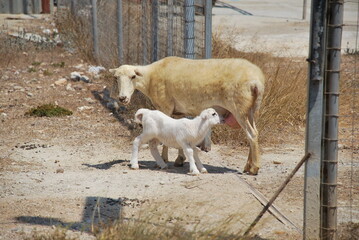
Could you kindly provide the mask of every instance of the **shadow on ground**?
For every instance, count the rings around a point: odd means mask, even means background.
[[[155,161],[139,161],[140,170],[143,169],[153,170],[158,171],[165,171],[171,173],[183,174],[187,174],[189,170],[189,165],[186,161],[182,167],[175,167],[173,162],[166,163],[168,164],[168,169],[162,170],[160,170],[157,166]],[[130,167],[130,162],[127,160],[114,160],[112,161],[103,163],[95,164],[87,164],[85,163],[81,165],[91,168],[95,168],[101,170],[107,170],[114,166],[115,165],[119,164],[123,166],[127,165],[129,170],[131,170]],[[209,165],[207,164],[203,164],[210,174],[214,174],[235,173],[241,173],[238,170],[225,167],[221,167]]]

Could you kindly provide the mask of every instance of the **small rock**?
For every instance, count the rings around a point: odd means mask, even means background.
[[[66,90],[69,91],[74,91],[76,90],[72,87],[71,83],[68,83],[66,86]]]
[[[82,107],[78,107],[78,108],[79,111],[90,110],[94,108],[91,106],[80,106]]]
[[[81,75],[79,72],[72,72],[70,75],[70,79],[73,81],[80,81]]]
[[[79,91],[80,90],[84,89],[83,88],[80,84],[77,84],[73,86],[74,89]]]
[[[89,77],[88,77],[84,75],[83,74],[80,78],[80,80],[86,83],[90,83],[90,81]]]
[[[158,183],[161,185],[163,185],[166,184],[162,181]]]
[[[25,94],[30,97],[33,97],[35,95],[33,94],[34,93],[28,92]]]
[[[91,98],[84,98],[88,103],[92,103],[90,104],[97,102]]]
[[[93,74],[96,75],[97,75],[101,72],[106,70],[104,67],[100,66],[90,66],[88,70],[88,72]]]
[[[273,164],[281,164],[283,163],[279,161],[275,161],[274,159]]]
[[[14,86],[13,89],[15,90],[24,91],[25,89],[23,87],[19,86]]]
[[[55,85],[60,86],[65,85],[67,83],[67,79],[66,78],[62,78],[60,79],[56,81],[55,80]]]
[[[58,168],[56,171],[56,173],[64,173],[64,169],[62,168]]]
[[[145,185],[146,188],[150,187],[148,186],[150,185]]]

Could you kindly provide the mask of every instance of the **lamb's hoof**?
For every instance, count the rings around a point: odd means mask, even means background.
[[[208,173],[207,169],[206,168],[202,168],[200,172],[203,173]]]
[[[167,170],[168,168],[168,166],[166,165],[161,167],[160,166],[160,170]]]
[[[197,171],[194,171],[187,173],[192,176],[196,176],[200,175],[200,173],[197,169]]]
[[[137,164],[132,164],[130,168],[134,170],[138,170],[139,169],[139,165]]]
[[[253,166],[254,167],[250,167],[247,163],[244,169],[243,173],[246,173],[250,175],[257,175],[259,170],[259,167]]]

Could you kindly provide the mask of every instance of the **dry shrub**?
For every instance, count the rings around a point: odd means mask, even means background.
[[[75,50],[80,54],[83,59],[89,62],[96,62],[93,53],[93,45],[91,33],[91,28],[89,15],[79,16],[74,16],[69,9],[62,9],[57,12],[55,19],[55,22],[58,29],[61,34],[62,39],[65,44],[65,47],[70,49]]]
[[[255,52],[245,52],[235,49],[236,37],[240,34],[234,30],[228,30],[225,32],[218,32],[213,35],[213,58],[244,58],[259,66],[263,71],[266,77],[265,92],[259,113],[256,117],[256,121],[260,136],[260,141],[265,144],[276,143],[281,143],[297,136],[301,136],[303,131],[297,131],[304,126],[305,116],[307,66],[304,59],[298,58],[289,58],[275,57],[267,53]],[[213,140],[217,143],[238,144],[242,144],[246,143],[246,138],[242,130],[237,130],[224,126],[218,126],[214,128]],[[251,44],[256,44],[254,39]]]

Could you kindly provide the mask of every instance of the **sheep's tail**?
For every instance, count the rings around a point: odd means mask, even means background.
[[[135,114],[135,118],[134,121],[139,124],[142,124],[142,121],[144,113],[149,109],[144,109],[143,108],[139,109]]]
[[[259,108],[262,101],[264,91],[264,87],[263,84],[257,82],[251,85],[251,94],[253,98],[252,97],[252,101],[251,114],[253,114],[254,116],[255,113]]]

